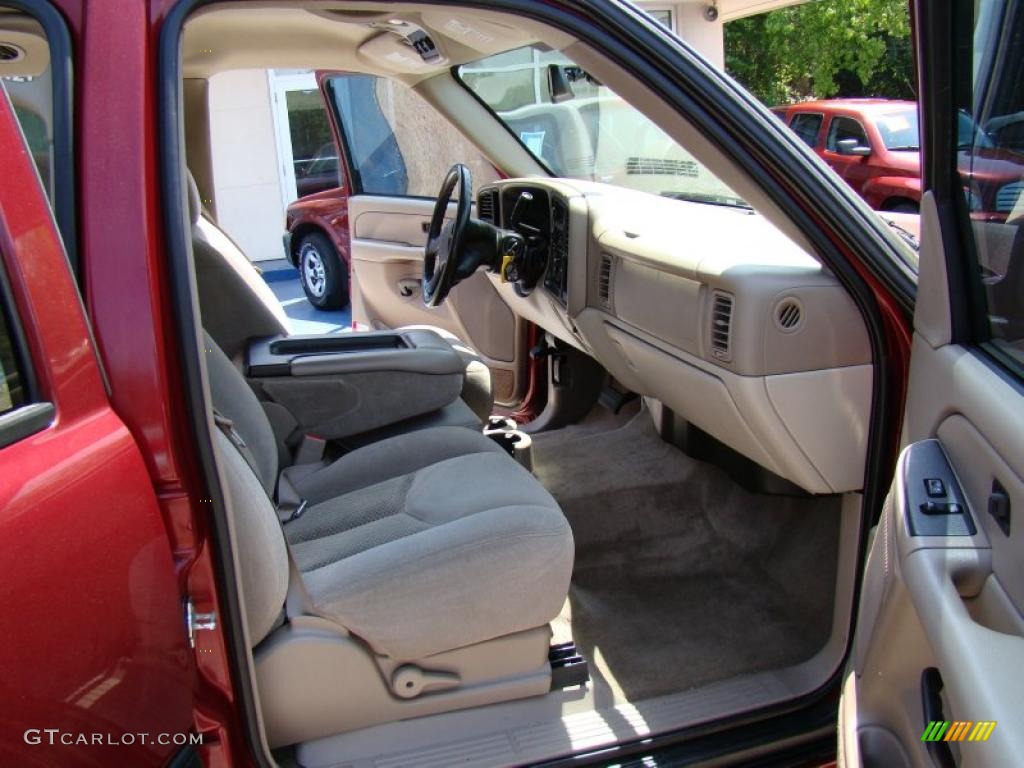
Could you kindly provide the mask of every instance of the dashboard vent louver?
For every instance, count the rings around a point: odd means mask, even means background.
[[[661,158],[641,157],[635,156],[627,159],[626,168],[627,175],[664,175],[697,178],[699,174],[699,169],[696,162],[687,160],[677,160]]]
[[[479,195],[477,205],[477,219],[493,224],[497,224],[496,215],[498,199],[498,194],[496,190],[483,190]]]
[[[731,359],[731,324],[734,307],[734,298],[729,294],[717,291],[713,294],[711,314],[710,344],[712,356],[717,359],[727,361]]]
[[[802,307],[799,301],[793,297],[788,297],[779,302],[776,306],[775,313],[775,320],[777,325],[780,330],[787,333],[795,330],[800,326],[802,319]]]
[[[613,284],[614,262],[611,256],[607,254],[602,254],[598,280],[598,291],[599,299],[604,307],[609,310],[613,310]]]

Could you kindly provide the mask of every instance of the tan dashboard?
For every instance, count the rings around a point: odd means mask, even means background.
[[[621,383],[637,393],[658,399],[684,418],[766,468],[815,494],[854,491],[862,486],[872,387],[871,352],[862,317],[840,284],[815,259],[760,216],[748,209],[680,201],[593,183],[544,179],[502,181],[487,190],[534,185],[569,208],[565,303],[542,283],[526,297],[492,276],[500,293],[514,311],[598,360]]]

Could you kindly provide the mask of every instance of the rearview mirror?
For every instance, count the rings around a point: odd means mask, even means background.
[[[553,103],[560,103],[570,100],[574,97],[574,93],[565,74],[564,68],[557,64],[549,64],[547,68],[547,82],[549,95]]]
[[[849,138],[841,140],[836,143],[837,153],[841,155],[850,156],[861,156],[865,157],[872,154],[871,148],[860,144],[856,138]]]

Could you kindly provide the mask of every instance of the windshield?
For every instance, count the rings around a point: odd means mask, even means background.
[[[920,138],[918,112],[915,106],[909,106],[905,109],[876,117],[875,123],[885,147],[892,151],[920,151]],[[973,147],[992,148],[992,140],[978,127],[969,114],[962,111],[958,115],[958,149],[965,150]]]
[[[896,151],[903,150],[919,150],[919,128],[918,115],[916,107],[908,107],[907,109],[892,113],[879,116],[875,122],[883,143],[887,149]]]
[[[538,160],[557,177],[596,181],[675,198],[712,204],[748,207],[744,201],[650,120],[606,86],[600,84],[561,53],[536,46],[529,46],[486,58],[459,68],[459,77],[484,102]]]

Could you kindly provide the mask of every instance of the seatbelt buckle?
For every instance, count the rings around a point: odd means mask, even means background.
[[[293,464],[296,465],[318,463],[322,461],[326,450],[326,440],[318,436],[306,434],[303,438],[296,452]]]
[[[284,525],[297,519],[303,515],[308,505],[307,499],[302,499],[297,507],[295,507],[287,518],[281,521]]]

